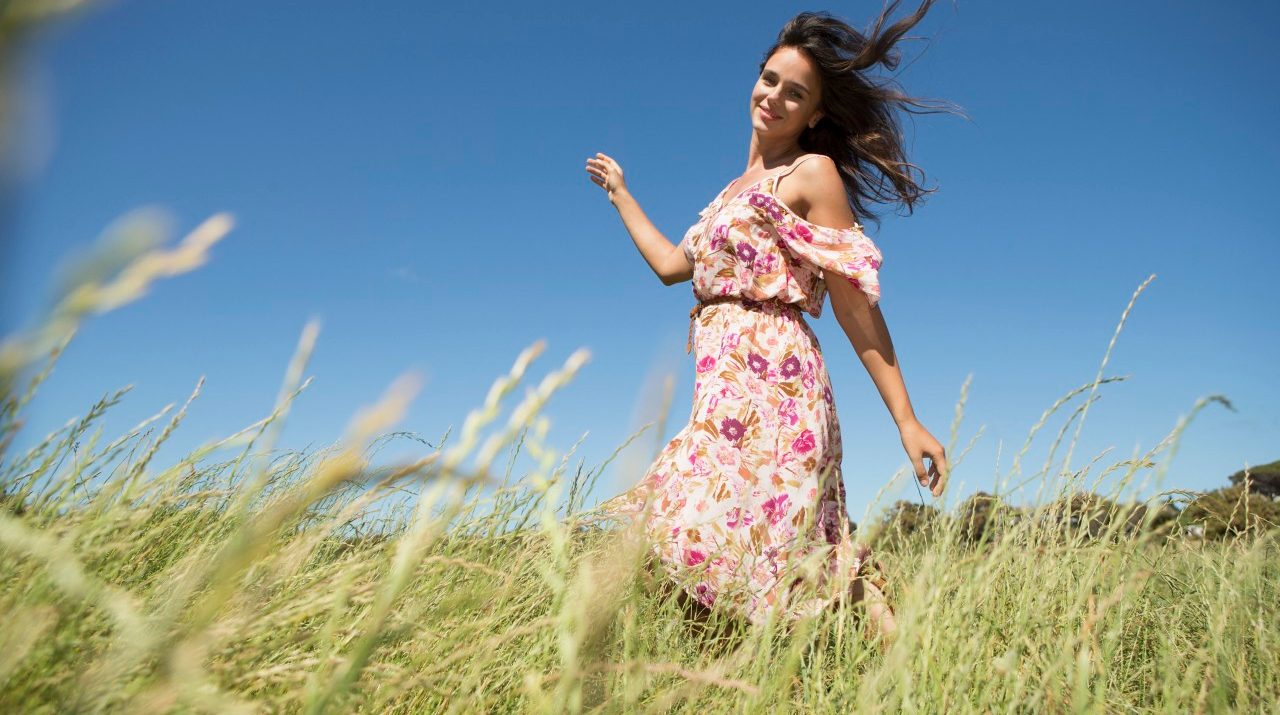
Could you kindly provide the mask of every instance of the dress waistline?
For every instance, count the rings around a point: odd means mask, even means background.
[[[728,302],[739,302],[749,309],[758,309],[766,304],[773,304],[782,309],[787,309],[799,312],[800,308],[796,304],[779,300],[775,298],[762,301],[753,300],[735,295],[724,295],[700,300],[690,311],[690,320],[686,352],[691,353],[695,321],[702,309],[709,305]]]

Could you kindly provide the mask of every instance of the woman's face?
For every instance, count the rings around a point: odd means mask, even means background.
[[[812,122],[821,116],[819,108],[821,86],[819,73],[815,64],[799,49],[784,46],[775,51],[767,61],[752,91],[750,109],[752,125],[759,133],[780,136],[797,136]]]

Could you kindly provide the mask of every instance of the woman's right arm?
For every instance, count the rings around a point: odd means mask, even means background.
[[[599,152],[595,157],[587,160],[587,169],[592,181],[606,190],[609,200],[616,209],[635,245],[651,268],[666,286],[690,280],[693,276],[693,267],[682,249],[677,245],[672,244],[651,222],[626,187],[621,167],[611,158]]]
[[[673,245],[649,220],[633,196],[624,188],[610,192],[610,200],[617,210],[634,243],[652,269],[665,285],[671,285],[693,279],[693,267],[682,249],[677,245]]]

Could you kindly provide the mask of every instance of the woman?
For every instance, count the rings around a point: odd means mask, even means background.
[[[881,33],[880,27],[897,2],[888,5],[868,37],[825,13],[803,13],[790,20],[766,54],[748,104],[752,131],[746,171],[713,199],[676,247],[650,223],[626,186],[619,162],[602,153],[586,161],[591,180],[606,191],[641,254],[666,285],[692,280],[698,303],[691,312],[690,343],[697,369],[691,421],[666,446],[639,485],[603,505],[607,513],[642,518],[660,561],[694,598],[708,607],[725,608],[761,623],[774,609],[789,617],[813,615],[843,595],[866,604],[870,633],[890,638],[896,626],[868,548],[851,540],[841,473],[841,434],[821,347],[801,313],[819,317],[828,291],[836,317],[885,401],[919,481],[939,497],[948,475],[943,447],[914,416],[878,302],[881,254],[854,218],[866,198],[894,198],[911,206],[924,193],[906,170],[892,105],[922,104],[884,86],[870,83],[859,72],[879,62],[890,68],[898,62],[892,44],[922,18],[933,0],[928,0],[913,14]],[[879,193],[869,190],[871,167],[881,172]]]

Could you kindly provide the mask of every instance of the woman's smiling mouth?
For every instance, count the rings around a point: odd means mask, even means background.
[[[769,112],[764,106],[759,106],[760,112],[763,118],[767,120],[774,120],[778,119],[778,117]]]

